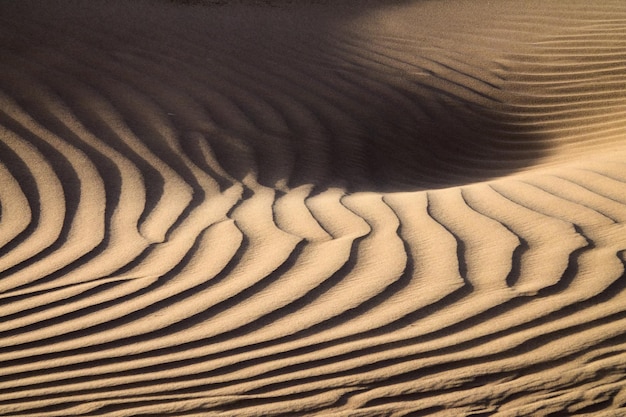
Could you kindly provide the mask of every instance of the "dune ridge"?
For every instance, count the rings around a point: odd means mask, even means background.
[[[619,1],[500,1],[350,2],[350,6],[325,4],[189,6],[162,1],[0,1],[0,416],[140,415],[219,416],[288,415],[361,416],[497,416],[626,415],[626,89],[626,7]]]

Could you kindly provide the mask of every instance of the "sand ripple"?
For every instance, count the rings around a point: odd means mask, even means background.
[[[626,410],[626,8],[621,2],[499,1],[404,2],[395,4],[191,7],[161,2],[48,2],[25,0],[0,4],[0,415],[371,416],[499,416],[622,415]]]

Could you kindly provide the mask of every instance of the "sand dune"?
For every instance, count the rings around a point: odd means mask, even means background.
[[[0,3],[0,416],[105,416],[322,416],[626,416],[626,5],[619,1],[411,1],[287,2],[19,0]]]

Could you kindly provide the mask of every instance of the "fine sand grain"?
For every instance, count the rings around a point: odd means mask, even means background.
[[[626,416],[626,4],[622,1],[501,0],[327,1],[0,0],[0,416],[365,416]]]

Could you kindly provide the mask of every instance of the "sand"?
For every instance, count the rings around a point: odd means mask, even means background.
[[[5,0],[0,7],[0,416],[626,416],[626,5],[621,1],[500,0],[326,1]]]

